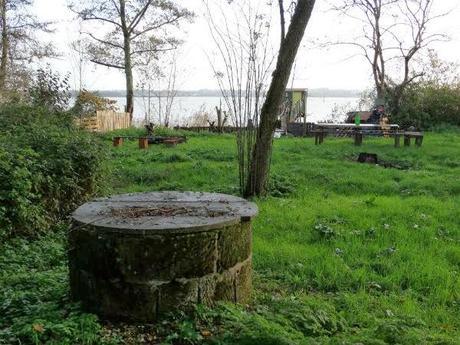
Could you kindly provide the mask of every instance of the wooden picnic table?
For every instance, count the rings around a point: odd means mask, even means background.
[[[317,123],[316,126],[319,129],[334,130],[338,131],[343,130],[353,130],[360,129],[364,131],[381,130],[382,128],[383,127],[379,124],[363,124],[357,125],[353,123]],[[397,130],[399,129],[399,125],[397,124],[389,124],[385,126],[391,131]]]
[[[347,123],[334,124],[332,123],[319,123],[315,125],[317,129],[313,131],[315,138],[315,145],[322,144],[326,135],[329,134],[335,134],[335,136],[354,136],[354,145],[358,146],[362,145],[364,134],[369,135],[381,135],[394,137],[394,143],[395,147],[400,147],[400,137],[404,135],[404,145],[409,147],[411,138],[415,138],[415,143],[419,148],[422,144],[423,140],[423,132],[399,131],[399,125],[395,124],[388,124],[384,126],[377,124],[361,124],[359,125]]]

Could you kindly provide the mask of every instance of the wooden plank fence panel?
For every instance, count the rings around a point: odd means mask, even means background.
[[[109,111],[97,111],[96,115],[76,120],[76,124],[81,127],[87,130],[101,133],[130,127],[130,115],[129,113]]]

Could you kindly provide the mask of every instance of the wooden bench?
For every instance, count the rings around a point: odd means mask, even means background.
[[[408,132],[404,132],[404,146],[410,146],[411,144],[411,138],[415,138],[415,145],[420,148],[423,142],[423,138],[424,136],[422,132],[416,132],[406,131]]]
[[[149,138],[147,137],[141,137],[123,136],[117,136],[119,137],[114,137],[112,138],[113,144],[114,147],[118,147],[123,145],[124,139],[138,139],[139,147],[140,149],[144,149],[148,148],[149,140]]]
[[[415,143],[419,148],[422,144],[423,140],[423,133],[419,132],[398,131],[392,130],[384,129],[382,130],[374,130],[371,132],[375,135],[376,134],[380,134],[386,137],[394,136],[394,147],[400,147],[400,140],[403,135],[404,137],[404,146],[410,146],[410,139],[415,137]],[[360,128],[348,129],[348,134],[354,138],[354,146],[361,146],[363,142],[363,136],[368,133],[360,129]],[[313,131],[315,139],[315,145],[319,145],[323,143],[328,131],[321,128]]]
[[[357,128],[355,129],[350,130],[352,135],[354,139],[354,145],[359,146],[361,146],[363,141],[363,131]],[[313,131],[315,138],[315,145],[319,145],[323,143],[324,141],[325,136],[327,135],[327,131],[323,129],[319,129],[314,131]]]

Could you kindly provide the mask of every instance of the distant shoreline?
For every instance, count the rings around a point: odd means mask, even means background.
[[[308,97],[317,98],[359,98],[363,91],[355,90],[327,89],[309,89]],[[194,90],[190,91],[178,90],[176,96],[177,97],[217,97],[222,98],[221,92],[218,90]],[[95,91],[91,90],[91,92],[95,92],[99,95],[103,97],[122,98],[126,95],[124,90],[109,90]],[[135,90],[135,97],[146,97],[147,93],[140,90]],[[161,90],[159,97],[166,97],[168,92]],[[158,97],[158,91],[151,91],[151,97]],[[75,95],[76,91],[71,92]]]

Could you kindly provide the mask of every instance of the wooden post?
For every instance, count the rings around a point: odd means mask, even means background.
[[[140,137],[139,140],[139,149],[147,149],[148,147],[148,138],[142,137]]]
[[[314,131],[315,137],[315,145],[319,145],[323,143],[325,134],[325,131],[322,129],[318,129]]]
[[[308,91],[307,89],[304,93],[304,122],[303,135],[304,137],[307,136],[307,107],[308,95]]]
[[[114,147],[118,147],[122,145],[123,143],[123,138],[121,137],[114,137],[113,140],[113,145]]]
[[[405,146],[409,147],[411,143],[411,140],[410,135],[405,134],[404,137],[404,146]]]
[[[363,135],[361,130],[359,129],[355,129],[354,138],[355,139],[354,142],[355,146],[360,146],[362,145]]]
[[[423,136],[417,136],[415,139],[415,143],[417,147],[421,147],[422,145],[423,140]]]
[[[401,134],[397,131],[396,130],[394,137],[395,141],[394,146],[396,147],[400,147],[400,138]]]

